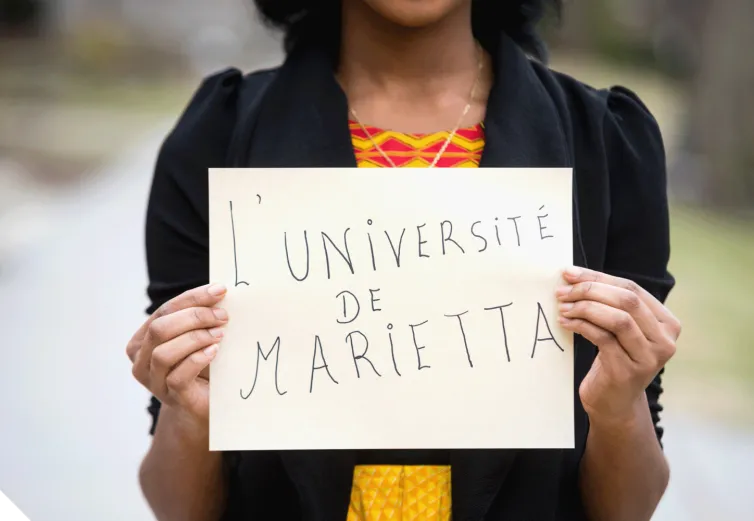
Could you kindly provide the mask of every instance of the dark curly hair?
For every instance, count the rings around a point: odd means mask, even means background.
[[[547,49],[536,29],[538,24],[545,15],[549,6],[558,16],[562,8],[563,0],[472,0],[472,19],[474,34],[479,41],[488,48],[496,45],[501,31],[507,34],[528,53],[542,61],[547,60]],[[253,0],[263,20],[268,25],[281,30],[285,33],[285,51],[289,52],[302,41],[315,41],[337,46],[340,36],[340,10],[341,0]]]

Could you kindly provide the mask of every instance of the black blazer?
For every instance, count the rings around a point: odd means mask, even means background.
[[[634,280],[662,301],[674,284],[666,268],[669,255],[669,233],[664,149],[657,123],[636,96],[626,89],[595,90],[528,58],[506,35],[492,50],[496,81],[490,94],[485,122],[486,142],[480,167],[574,167],[574,263]],[[208,221],[207,168],[229,166],[270,167],[356,167],[349,131],[346,97],[333,77],[333,62],[323,49],[294,50],[281,68],[244,75],[232,69],[206,79],[162,147],[156,167],[147,216],[147,241],[150,311],[182,292],[208,282]],[[575,450],[460,450],[451,452],[453,518],[457,521],[575,521],[585,519],[578,487],[579,463],[585,447],[589,424],[578,397],[578,386],[594,361],[595,347],[578,336],[575,346]],[[345,521],[357,455],[354,451],[226,453],[229,497],[225,520]],[[660,375],[646,392],[659,438],[662,432],[658,425]],[[154,399],[150,409],[156,422],[160,404]],[[422,453],[408,455],[421,462]]]

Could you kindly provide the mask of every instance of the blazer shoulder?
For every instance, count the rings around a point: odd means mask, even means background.
[[[565,73],[554,70],[538,62],[532,62],[532,66],[560,113],[566,128],[570,130],[570,138],[576,157],[585,154],[602,156],[606,163],[610,163],[612,158],[628,155],[640,155],[660,166],[665,160],[664,144],[659,124],[644,101],[633,91],[623,85],[616,85],[604,88],[597,88],[581,81]]]
[[[661,141],[659,126],[656,119],[640,96],[626,86],[620,85],[598,88],[577,79],[565,73],[554,70],[538,62],[531,62],[533,67],[543,84],[572,125],[590,134],[594,131],[595,136],[604,136],[614,131],[648,141]]]
[[[244,92],[256,89],[273,77],[278,68],[260,69],[245,74],[237,68],[227,68],[202,79],[174,126],[163,141],[159,158],[177,163],[207,167],[225,167],[227,151],[234,131],[239,119],[239,105],[244,102]]]

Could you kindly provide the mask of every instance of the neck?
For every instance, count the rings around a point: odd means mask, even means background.
[[[429,96],[433,85],[449,85],[458,80],[463,89],[468,89],[469,78],[476,73],[479,59],[477,47],[472,31],[470,2],[463,3],[455,10],[437,22],[420,28],[406,27],[394,23],[377,13],[363,0],[343,0],[342,42],[339,69],[340,80],[346,84],[357,82],[363,88],[365,83],[387,91],[408,89]]]

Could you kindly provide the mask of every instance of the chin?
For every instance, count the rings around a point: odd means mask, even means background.
[[[456,11],[460,8],[470,3],[471,0],[358,0],[365,2],[377,13],[394,24],[405,27],[416,28],[428,26],[438,22]]]

